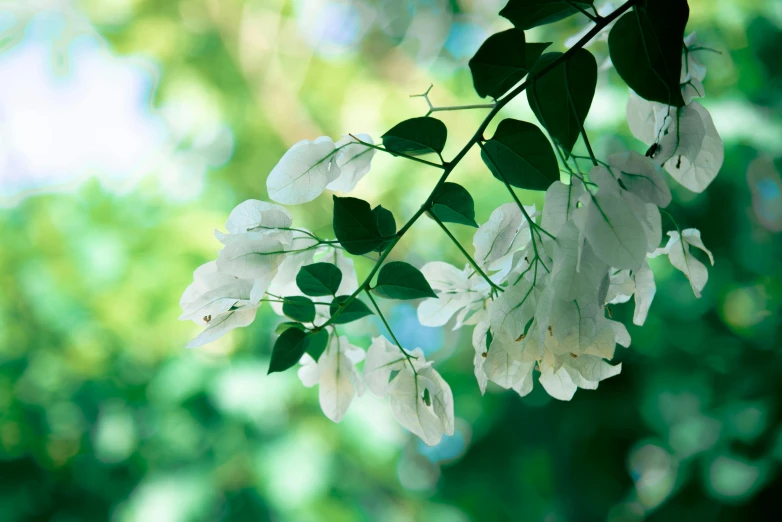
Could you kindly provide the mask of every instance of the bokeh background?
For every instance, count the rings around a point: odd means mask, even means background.
[[[685,278],[660,259],[654,265],[659,290],[645,328],[630,327],[634,345],[616,353],[624,372],[566,403],[549,399],[539,386],[526,398],[494,388],[481,398],[472,373],[471,332],[419,327],[413,306],[400,303],[386,310],[404,345],[422,347],[454,388],[458,431],[430,449],[398,427],[385,403],[365,394],[339,426],[319,412],[316,389],[303,389],[293,372],[265,376],[277,316],[266,307],[252,326],[195,352],[183,349],[198,327],[177,321],[179,297],[197,266],[215,257],[219,245],[212,235],[235,205],[248,198],[265,199],[265,177],[287,147],[301,139],[366,131],[376,138],[397,121],[426,113],[425,100],[409,97],[434,84],[431,97],[436,106],[478,102],[465,64],[486,36],[510,25],[496,15],[505,0],[6,0],[0,3],[0,520],[69,522],[312,521],[718,521],[781,520],[782,362],[779,313],[782,302],[782,59],[782,3],[774,0],[691,0],[689,31],[697,31],[708,71],[704,101],[725,141],[726,160],[719,178],[700,196],[675,186],[671,211],[681,225],[698,227],[717,260],[702,299],[695,299]],[[377,155],[372,172],[358,185],[357,196],[391,208],[400,222],[413,213],[439,176],[425,166]],[[628,148],[643,150],[623,121],[627,90],[609,66],[603,73],[587,126],[599,155]],[[392,256],[420,264],[432,259],[465,262],[436,227],[421,220]],[[473,152],[453,175],[475,195],[479,223],[507,197]],[[449,127],[447,155],[460,148],[485,114],[480,110],[439,114]],[[296,223],[329,235],[331,200],[325,196],[294,210]],[[563,42],[584,29],[584,20],[577,17],[528,32],[528,41]],[[382,326],[366,320],[347,331],[363,347]],[[534,121],[522,96],[504,114]],[[589,47],[604,62],[605,41]],[[629,323],[629,311],[618,305],[613,313]],[[539,194],[523,193],[524,202],[543,202]],[[453,230],[469,246],[471,230]],[[368,273],[369,261],[356,261],[359,275]]]

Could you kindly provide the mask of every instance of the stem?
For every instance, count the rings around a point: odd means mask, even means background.
[[[429,110],[426,115],[427,117],[434,112],[447,111],[453,111],[475,109],[492,109],[496,105],[495,103],[473,104],[457,106],[447,106],[437,107],[433,105],[429,97],[429,92],[433,89],[433,84],[430,84],[429,88],[423,94],[411,95],[411,97],[423,97],[429,107]]]
[[[358,295],[362,291],[366,290],[383,263],[400,239],[425,212],[430,208],[436,195],[446,181],[449,175],[475,144],[480,142],[488,126],[501,109],[528,87],[531,80],[527,79],[520,85],[498,100],[472,137],[457,154],[452,161],[442,166],[443,172],[437,183],[430,194],[418,210],[398,232],[396,236],[386,248],[371,271],[355,292],[350,296],[328,321],[319,327],[319,329],[329,325]],[[638,0],[629,0],[608,15],[600,19],[591,30],[572,47],[538,72],[535,77],[540,78],[573,56],[576,52],[582,48],[605,27],[620,16],[638,2]]]
[[[471,255],[468,253],[437,216],[430,212],[429,215],[441,228],[462,253],[473,267],[493,289],[503,292],[504,289],[495,284],[478,265]]]
[[[411,360],[417,358],[406,351],[396,337],[375,300],[372,296],[368,288],[367,287],[364,291],[377,312],[383,323],[397,346],[409,363],[414,374],[417,374],[416,370]]]
[[[349,136],[358,142],[358,143],[370,148],[388,153],[394,156],[398,156],[417,162],[430,166],[441,169],[445,169],[444,165],[439,164],[409,155],[399,152],[394,152],[390,151],[385,148],[363,141],[357,137],[350,133]]]
[[[570,0],[566,0],[566,3],[572,7],[580,12],[591,20],[596,23],[599,19],[581,7],[576,3],[575,2]]]

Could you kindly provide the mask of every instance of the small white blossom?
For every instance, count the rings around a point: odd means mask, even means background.
[[[270,198],[278,203],[287,204],[300,204],[313,200],[323,192],[327,185],[339,177],[340,170],[336,163],[336,146],[331,138],[323,136],[313,141],[303,140],[293,145],[283,156],[267,178],[267,190]]]
[[[371,166],[371,161],[376,150],[358,142],[350,136],[346,136],[335,144],[339,151],[336,158],[336,165],[340,171],[340,175],[326,186],[328,190],[345,193],[352,191],[360,180],[367,174]],[[363,134],[358,134],[357,138],[366,143],[373,143],[372,139],[369,135]]]
[[[471,266],[467,265],[461,270],[445,262],[435,261],[428,263],[421,268],[422,273],[439,298],[425,298],[418,306],[417,313],[419,321],[422,325],[432,327],[443,326],[456,314],[457,318],[454,329],[458,328],[475,313],[482,309],[489,293],[489,285],[480,275],[476,274]]]

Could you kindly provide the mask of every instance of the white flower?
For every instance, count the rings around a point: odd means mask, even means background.
[[[179,320],[191,320],[198,324],[206,327],[202,333],[186,346],[189,348],[201,346],[215,340],[234,328],[248,325],[254,320],[257,306],[252,304],[250,296],[254,281],[240,278],[219,272],[215,262],[209,262],[199,267],[194,273],[194,281],[183,293],[180,303],[183,312]]]
[[[630,130],[635,137],[647,145],[655,143],[661,138],[664,131],[671,123],[676,110],[666,105],[656,102],[651,102],[644,99],[631,90],[629,95],[626,112],[627,119]]]
[[[635,299],[635,307],[633,323],[639,326],[644,324],[656,292],[656,287],[653,274],[647,261],[637,270],[633,271],[627,270],[616,271],[609,276],[611,283],[605,300],[607,304],[614,304],[628,302],[634,295]]]
[[[298,142],[287,151],[270,173],[267,179],[267,190],[270,198],[278,203],[287,204],[300,204],[313,200],[322,193],[328,184],[338,178],[340,170],[336,163],[336,146],[331,138],[323,136],[313,141],[305,140]]]
[[[712,266],[715,262],[712,253],[704,246],[698,230],[693,228],[683,230],[681,235],[676,231],[668,232],[669,240],[665,246],[656,250],[650,257],[655,257],[665,253],[674,267],[683,272],[690,282],[696,297],[701,297],[701,292],[705,286],[708,279],[708,271],[706,266],[692,255],[690,251],[690,246],[700,249],[707,254]]]
[[[309,354],[304,354],[300,362],[302,366],[298,370],[299,378],[305,386],[311,387],[317,384],[319,388],[319,400],[322,411],[331,420],[338,423],[342,420],[355,396],[361,396],[364,391],[363,385],[355,368],[355,364],[364,359],[365,353],[362,349],[351,345],[347,337],[343,336],[331,335],[327,347],[316,362]]]
[[[683,186],[696,193],[702,192],[711,183],[718,173],[724,160],[724,150],[723,143],[708,111],[697,102],[693,102],[679,110],[679,114],[660,142],[660,153],[654,158],[664,164],[664,168]]]
[[[681,76],[680,78],[682,95],[686,104],[689,104],[693,98],[705,96],[705,92],[702,81],[704,80],[706,73],[706,67],[697,60],[697,51],[689,50],[697,45],[696,34],[694,32],[684,38],[684,45],[687,49],[686,58],[682,60]]]
[[[422,273],[439,298],[425,298],[418,306],[417,313],[419,322],[425,326],[436,327],[445,325],[454,315],[458,314],[454,329],[458,329],[472,315],[483,308],[485,300],[489,297],[489,287],[487,282],[468,265],[462,270],[444,262],[435,261],[428,263],[421,268]]]
[[[513,254],[517,251],[525,248],[530,241],[530,225],[516,203],[505,203],[493,211],[488,221],[479,227],[474,236],[473,243],[475,250],[475,261],[483,268],[493,271],[500,271],[499,277],[503,277],[512,267]],[[532,219],[537,213],[534,205],[524,208]]]
[[[370,170],[371,162],[376,150],[359,143],[350,136],[346,136],[335,144],[339,151],[336,158],[336,165],[340,170],[339,176],[333,181],[328,184],[326,188],[332,191],[346,193],[352,191],[356,185],[366,174]],[[372,139],[369,135],[363,134],[358,134],[357,138],[366,143],[373,143]]]
[[[452,392],[448,384],[432,366],[431,362],[426,363],[423,352],[419,349],[413,350],[409,361],[402,351],[383,337],[376,337],[367,353],[367,360],[364,367],[364,378],[371,391],[381,397],[388,396],[393,414],[399,423],[431,446],[439,443],[444,434],[450,435],[454,434],[454,408]],[[392,372],[399,372],[388,382]]]

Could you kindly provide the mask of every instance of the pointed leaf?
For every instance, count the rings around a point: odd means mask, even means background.
[[[684,31],[689,15],[688,0],[655,0],[636,5],[631,12],[625,14],[617,21],[611,30],[608,38],[610,57],[618,73],[631,89],[645,99],[679,107],[685,106],[680,87],[680,79]]]
[[[505,180],[513,186],[530,190],[545,190],[554,182],[560,179],[558,163],[551,145],[539,128],[532,123],[511,119],[505,119],[499,125],[492,139],[485,143],[482,150],[482,158],[495,177],[501,181]]]
[[[529,29],[538,26],[556,22],[579,12],[572,4],[576,4],[584,10],[592,5],[592,0],[576,0],[571,2],[564,0],[510,0],[499,14],[512,22],[517,29]]]
[[[585,49],[579,49],[568,59],[558,65],[541,77],[535,77],[536,72],[550,64],[563,53],[545,53],[538,61],[532,73],[532,81],[527,90],[527,97],[531,108],[540,122],[557,142],[569,153],[572,149],[579,136],[580,130],[588,114],[595,91],[597,80],[597,63],[593,55]]]
[[[334,206],[333,226],[335,234],[341,245],[351,254],[360,255],[373,251],[383,244],[384,240],[378,228],[377,217],[367,202],[360,199],[349,197],[342,198],[333,196]]]
[[[425,298],[429,297],[436,298],[437,296],[434,292],[424,276],[418,269],[407,263],[399,261],[387,263],[381,268],[374,291],[376,294],[386,298],[404,300]]]
[[[297,321],[304,322],[312,322],[315,317],[315,305],[309,298],[301,296],[291,296],[289,297],[285,297],[285,301],[283,304],[283,313],[287,316]]]
[[[373,315],[373,312],[361,301],[357,298],[353,300],[345,306],[344,303],[348,300],[350,296],[345,295],[343,296],[337,296],[332,302],[329,309],[330,315],[333,319],[333,324],[345,324],[362,318],[369,315]],[[335,315],[340,308],[342,310],[335,318]]]
[[[306,353],[310,355],[314,360],[318,360],[328,344],[329,335],[326,329],[308,333],[308,344],[306,348]]]
[[[478,228],[478,224],[475,220],[474,200],[465,188],[455,183],[445,182],[435,197],[431,211],[440,221],[461,224]]]
[[[285,331],[291,328],[296,328],[306,332],[306,328],[303,324],[296,322],[283,322],[278,324],[273,333],[280,335]]]
[[[379,205],[371,211],[374,215],[379,233],[384,238],[392,238],[396,233],[396,223],[392,212],[382,207],[382,205]],[[385,249],[392,240],[393,239],[384,239],[375,250],[381,252]]]
[[[303,266],[299,271],[296,277],[296,283],[298,287],[305,295],[312,296],[319,296],[336,295],[342,280],[342,272],[338,267],[330,263],[324,263],[320,262]]]
[[[517,29],[510,29],[491,36],[486,40],[469,62],[475,89],[479,96],[484,97],[490,96],[496,100],[508,91],[528,73],[525,46],[525,40],[524,31]]]
[[[309,340],[306,332],[297,328],[289,328],[282,333],[275,342],[272,353],[268,371],[268,374],[285,371],[293,366],[299,361],[306,351]]]
[[[429,153],[441,153],[445,145],[447,136],[447,129],[444,123],[433,117],[419,117],[406,120],[396,125],[382,136],[383,143],[386,149],[392,152],[397,152],[413,155]]]

